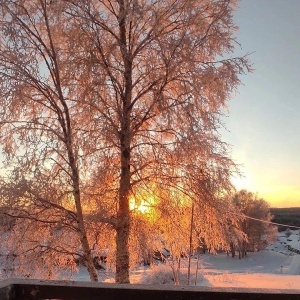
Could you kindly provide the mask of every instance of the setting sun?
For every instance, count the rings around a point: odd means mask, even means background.
[[[139,195],[131,196],[129,202],[130,210],[133,211],[137,211],[144,214],[145,213],[150,213],[151,209],[156,201],[155,196],[151,195],[149,195],[145,197],[144,198],[142,194]]]
[[[136,203],[138,202],[133,198],[131,198],[129,203],[130,209],[131,211],[136,210],[137,210],[142,213],[146,213],[149,209],[149,207],[143,199],[140,203]]]

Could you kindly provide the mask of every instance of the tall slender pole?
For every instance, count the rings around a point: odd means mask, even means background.
[[[191,265],[192,248],[193,236],[193,232],[194,214],[194,202],[192,202],[191,215],[190,231],[189,244],[189,249],[188,266],[188,272],[187,281],[187,285],[190,285],[190,281]]]

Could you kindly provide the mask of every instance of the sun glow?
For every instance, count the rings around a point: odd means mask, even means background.
[[[143,200],[139,203],[136,202],[134,198],[131,198],[129,203],[130,209],[131,211],[136,210],[142,213],[147,213],[145,212],[149,211],[149,209],[148,204]]]
[[[129,204],[130,210],[144,214],[149,214],[153,213],[155,203],[157,202],[156,196],[150,193],[151,194],[145,193],[140,193],[137,195],[133,195],[130,197]]]

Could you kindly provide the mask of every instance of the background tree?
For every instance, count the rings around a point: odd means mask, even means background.
[[[271,208],[271,212],[274,217],[273,218],[273,222],[283,224],[290,225],[288,226],[294,227],[292,226],[300,227],[300,208]],[[286,226],[282,226],[278,225],[278,231],[284,231],[287,229]]]
[[[269,223],[272,219],[269,205],[264,199],[260,198],[255,194],[244,190],[242,190],[235,194],[233,198],[233,202],[240,211],[245,217],[240,226],[241,230],[247,235],[247,240],[245,239],[241,241],[239,247],[239,251],[241,251],[241,256],[244,257],[248,251],[258,251],[265,248],[268,244],[276,238],[277,227],[276,227]]]

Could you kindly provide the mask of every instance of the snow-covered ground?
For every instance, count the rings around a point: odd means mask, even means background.
[[[224,287],[266,288],[285,289],[300,289],[300,255],[294,253],[288,250],[288,243],[300,246],[299,233],[295,231],[289,238],[289,242],[283,232],[278,234],[278,240],[267,248],[266,250],[253,253],[249,252],[247,257],[243,259],[233,258],[225,253],[215,255],[205,254],[199,256],[198,267],[197,286]],[[171,267],[167,265],[158,265],[151,269],[142,267],[131,272],[131,283],[156,284],[162,283],[173,284],[171,280],[172,274]],[[100,271],[99,274],[103,282],[113,282],[113,273],[108,271]],[[181,284],[186,284],[187,265],[187,261],[182,261],[181,272]],[[197,262],[197,258],[192,259],[191,285],[195,285],[195,273]],[[83,269],[79,273],[74,276],[74,280],[88,280],[87,274]]]
[[[292,231],[290,236],[287,238],[284,232],[278,234],[278,240],[264,250],[255,253],[249,252],[246,258],[240,259],[237,257],[233,258],[225,253],[214,255],[208,253],[199,255],[199,258],[193,257],[191,263],[191,276],[190,285],[204,286],[211,287],[222,287],[229,288],[233,287],[250,288],[281,289],[296,289],[300,290],[300,255],[296,253],[300,248],[300,236],[299,231]],[[165,264],[160,264],[150,267],[143,267],[137,268],[131,272],[130,281],[134,284],[149,284],[154,285],[163,284],[174,285],[172,269],[169,261]],[[86,269],[82,268],[71,277],[61,275],[60,279],[80,281],[89,281],[89,277]],[[182,259],[180,271],[180,285],[187,285],[187,259]],[[102,282],[114,282],[114,274],[111,270],[103,271],[99,271],[99,277]],[[197,279],[196,274],[197,264],[198,266]],[[295,252],[291,251],[291,245]]]

